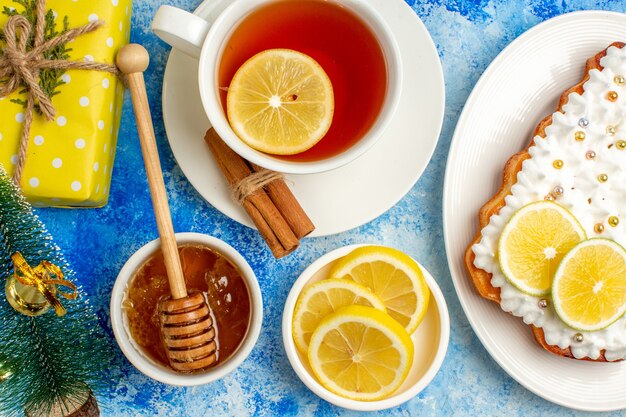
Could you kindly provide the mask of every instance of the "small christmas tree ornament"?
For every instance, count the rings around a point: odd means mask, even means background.
[[[52,306],[41,293],[31,286],[24,285],[19,282],[14,275],[13,275],[6,279],[5,291],[7,300],[12,307],[17,311],[28,316],[37,316],[46,313]]]
[[[20,252],[16,252],[12,257],[15,271],[13,275],[8,278],[6,284],[6,291],[7,299],[13,308],[24,315],[35,316],[43,314],[53,306],[58,316],[62,316],[67,312],[57,297],[57,293],[67,299],[75,299],[77,294],[75,285],[69,281],[63,279],[64,275],[60,268],[53,264],[44,260],[37,267],[33,268],[28,264]],[[72,293],[58,292],[55,285],[61,285],[72,289]]]
[[[104,380],[111,378],[112,347],[108,342],[83,291],[72,283],[74,275],[61,251],[0,163],[0,279],[6,281],[7,298],[0,296],[0,391],[0,415],[4,417],[90,417],[99,415],[96,399],[92,391],[102,387]],[[57,314],[40,314],[53,307]]]

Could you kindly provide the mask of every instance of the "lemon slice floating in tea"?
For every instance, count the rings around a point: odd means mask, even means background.
[[[369,307],[355,305],[342,308],[323,319],[312,335],[309,347],[308,356],[312,370],[319,382],[330,391],[347,398],[365,401],[372,401],[387,397],[399,387],[407,376],[412,364],[414,348],[410,336],[400,324],[382,311]]]
[[[297,347],[301,352],[306,354],[311,336],[314,331],[323,318],[341,308],[350,305],[361,305],[373,307],[380,310],[385,311],[385,307],[382,300],[365,287],[353,281],[341,279],[327,279],[307,285],[304,289],[297,300],[293,315],[293,338]]]
[[[230,125],[241,140],[254,149],[271,154],[288,155],[299,153],[309,149],[322,139],[330,127],[334,110],[334,99],[331,81],[320,65],[312,58],[297,51],[285,49],[271,49],[259,53],[248,60],[237,70],[228,89],[227,98],[227,113]]]
[[[403,326],[409,334],[413,333],[421,322],[426,312],[430,297],[430,291],[419,266],[412,258],[400,251],[392,248],[380,246],[365,246],[356,249],[336,261],[329,273],[329,277],[349,279],[367,287],[383,301],[388,314]]]
[[[553,303],[557,314],[567,325],[578,330],[591,331],[598,330],[606,327],[623,315],[626,310],[626,250],[612,240],[595,238],[583,242],[574,247],[563,259],[555,275],[552,290]]]
[[[501,270],[508,281],[522,292],[532,295],[539,296],[550,293],[553,277],[560,262],[568,251],[587,237],[581,225],[571,213],[559,204],[547,201],[528,204],[515,212],[504,228],[498,243],[498,254]]]

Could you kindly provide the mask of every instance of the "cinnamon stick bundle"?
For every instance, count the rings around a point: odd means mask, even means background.
[[[280,175],[250,163],[241,157],[226,145],[212,127],[205,135],[205,139],[221,171],[232,188],[238,192],[238,200],[254,223],[268,245],[275,258],[281,258],[292,252],[298,247],[300,239],[310,233],[316,228],[283,180]],[[245,192],[241,192],[241,188],[246,188]]]

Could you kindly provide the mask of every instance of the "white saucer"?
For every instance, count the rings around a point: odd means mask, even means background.
[[[311,236],[324,236],[355,228],[376,218],[394,205],[411,189],[426,167],[437,144],[443,120],[445,97],[443,74],[437,51],[424,25],[414,11],[402,0],[370,0],[389,25],[397,38],[402,54],[404,77],[400,103],[389,128],[374,147],[356,161],[335,170],[318,174],[298,175],[287,175],[286,179],[293,192],[316,226]],[[163,118],[169,142],[177,162],[192,185],[208,202],[224,214],[245,225],[254,227],[244,210],[231,199],[229,189],[203,140],[204,135],[211,125],[204,113],[197,86],[197,61],[174,49],[170,54],[163,81]],[[196,15],[206,17],[219,11],[227,1],[206,0],[195,11]]]

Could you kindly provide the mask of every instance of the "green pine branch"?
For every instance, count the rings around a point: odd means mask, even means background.
[[[59,317],[52,311],[37,317],[28,317],[15,311],[0,291],[0,415],[7,417],[23,416],[26,411],[32,417],[46,416],[53,407],[68,410],[71,404],[83,396],[87,386],[97,392],[110,377],[111,347],[82,289],[78,286],[79,297],[75,300],[60,299],[67,311],[65,316]],[[28,263],[34,267],[44,259],[60,267],[66,278],[77,284],[77,280],[57,245],[0,164],[0,283],[13,273],[13,268],[10,256],[17,251],[21,252]]]

